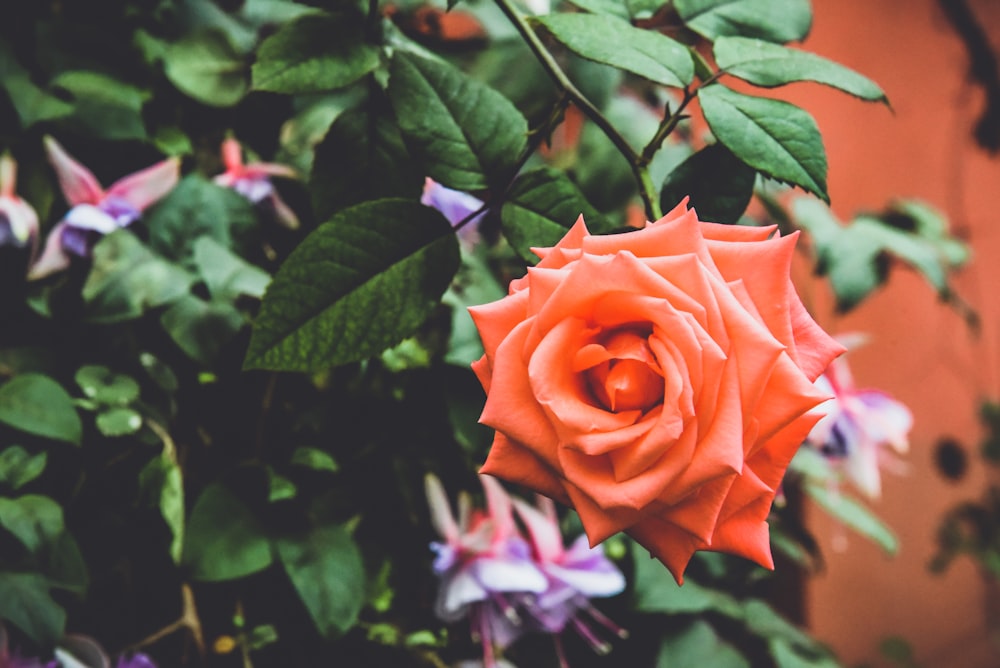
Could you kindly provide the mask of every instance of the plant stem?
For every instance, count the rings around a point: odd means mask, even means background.
[[[596,106],[573,84],[534,31],[508,0],[496,0],[497,5],[508,18],[524,39],[542,66],[560,90],[565,95],[593,122],[597,125],[629,163],[638,186],[647,215],[652,221],[661,217],[655,189],[649,176],[647,166],[639,155]]]

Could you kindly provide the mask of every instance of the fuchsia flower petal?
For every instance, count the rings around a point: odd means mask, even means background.
[[[298,217],[290,207],[282,200],[271,182],[269,177],[298,178],[297,172],[289,166],[273,163],[256,162],[244,164],[242,154],[242,147],[235,138],[226,138],[221,145],[221,153],[225,171],[212,179],[217,185],[233,189],[254,204],[260,204],[269,210],[277,222],[290,229],[296,229],[299,225]]]
[[[135,209],[141,212],[157,201],[161,199],[175,187],[179,179],[180,162],[177,157],[167,159],[141,170],[128,175],[115,182],[107,191],[107,198],[117,198],[125,202]]]
[[[0,246],[8,244],[21,247],[32,244],[34,254],[39,228],[39,223],[37,214],[33,208],[16,194],[16,163],[10,155],[5,153],[0,158]]]
[[[103,189],[92,172],[69,155],[55,139],[50,136],[45,136],[44,142],[49,161],[56,172],[62,191],[67,202],[72,206],[79,204],[99,204],[104,198],[105,194]]]

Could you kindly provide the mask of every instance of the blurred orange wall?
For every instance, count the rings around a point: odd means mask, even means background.
[[[824,574],[810,580],[807,592],[807,621],[820,638],[835,646],[847,666],[865,660],[879,666],[877,643],[887,635],[901,635],[911,642],[923,667],[1000,667],[1000,649],[986,635],[984,584],[971,560],[957,560],[943,577],[930,574],[926,567],[935,549],[934,534],[942,514],[958,501],[980,496],[986,477],[974,451],[981,434],[975,413],[982,397],[1000,398],[997,361],[1000,346],[997,327],[1000,281],[1000,156],[991,158],[975,146],[971,132],[983,102],[980,89],[969,82],[967,52],[934,0],[814,0],[815,20],[806,48],[864,73],[880,84],[889,96],[894,112],[809,83],[780,95],[812,111],[824,136],[829,160],[829,188],[835,213],[843,220],[862,210],[880,210],[893,196],[919,197],[943,211],[974,247],[974,262],[954,281],[959,292],[983,318],[981,332],[974,336],[955,312],[937,301],[926,281],[901,267],[893,270],[888,286],[847,317],[835,316],[826,284],[807,281],[804,297],[824,325],[833,332],[864,331],[873,334],[872,343],[850,355],[858,385],[885,389],[907,404],[916,416],[908,476],[884,475],[883,499],[872,507],[897,532],[903,548],[895,559],[887,559],[876,546],[830,522],[821,512],[810,509],[809,520],[819,537],[828,564]],[[969,446],[973,468],[958,486],[937,475],[933,462],[934,444],[947,434]],[[969,3],[1000,49],[1000,1],[973,0]]]

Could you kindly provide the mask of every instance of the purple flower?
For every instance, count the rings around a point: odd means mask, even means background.
[[[443,214],[453,227],[475,212],[481,209],[484,202],[464,192],[448,188],[426,177],[421,200],[422,204],[435,208]],[[468,246],[474,246],[479,240],[478,226],[486,214],[485,210],[466,223],[458,232],[459,239]]]
[[[32,206],[16,195],[16,163],[10,155],[6,153],[0,156],[0,246],[9,245],[22,248],[31,243],[33,254],[36,250],[39,227],[38,217]]]
[[[254,204],[261,204],[271,211],[278,222],[291,229],[299,227],[299,221],[296,215],[279,196],[271,181],[271,177],[297,178],[297,174],[292,168],[281,164],[257,162],[243,164],[242,149],[238,141],[233,138],[228,138],[223,141],[221,150],[225,171],[214,177],[214,182],[221,186],[231,188]]]
[[[815,385],[834,397],[812,409],[815,414],[825,414],[811,430],[806,442],[825,456],[864,494],[871,498],[878,498],[881,493],[880,469],[888,465],[899,465],[893,454],[905,454],[908,449],[908,434],[912,426],[913,418],[907,407],[883,392],[871,389],[856,389],[846,359],[842,357],[834,360]]]
[[[496,479],[488,476],[479,476],[487,498],[487,512],[472,510],[467,494],[459,497],[459,514],[457,520],[453,515],[443,488],[437,478],[430,474],[424,479],[432,522],[444,541],[430,544],[437,555],[433,569],[442,578],[434,612],[444,621],[453,622],[468,616],[473,637],[482,643],[486,668],[495,668],[494,648],[506,648],[526,630],[511,599],[517,594],[540,594],[548,589],[548,580],[531,558],[531,548],[519,534],[514,521],[510,498]]]
[[[50,231],[42,254],[29,271],[29,279],[38,279],[69,267],[71,256],[88,257],[94,244],[106,234],[129,225],[139,218],[146,208],[166,195],[177,183],[179,176],[179,159],[171,158],[122,178],[105,190],[90,170],[71,157],[54,138],[46,137],[44,141],[49,160],[55,170],[64,196],[71,208],[59,223]]]

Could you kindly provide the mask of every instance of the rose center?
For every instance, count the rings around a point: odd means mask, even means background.
[[[584,370],[589,388],[597,400],[606,408],[614,412],[636,410],[646,410],[661,403],[664,395],[664,378],[655,357],[649,347],[646,336],[634,331],[626,331],[613,334],[603,343],[604,359]]]

